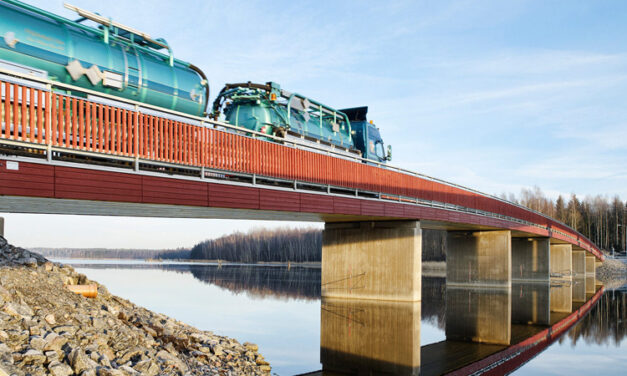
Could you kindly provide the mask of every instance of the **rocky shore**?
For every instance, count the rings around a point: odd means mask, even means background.
[[[627,264],[621,261],[607,258],[596,270],[596,278],[607,286],[614,286],[619,287],[627,282]]]
[[[197,329],[161,314],[155,313],[109,293],[105,287],[74,271],[71,267],[48,261],[43,256],[8,244],[4,238],[0,236],[0,375],[108,376],[139,375],[267,375],[271,369],[254,344],[244,343]],[[98,293],[96,298],[87,298],[69,291],[66,285],[84,285],[95,284]]]

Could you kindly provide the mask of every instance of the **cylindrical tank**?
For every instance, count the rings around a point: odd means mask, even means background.
[[[220,112],[224,112],[225,122],[262,133],[283,135],[287,132],[353,150],[354,144],[351,135],[351,126],[345,114],[299,94],[290,93],[280,89],[279,85],[273,82],[265,84],[254,84],[250,83],[236,84],[227,84],[215,100],[213,107],[214,117],[218,116]]]
[[[207,79],[198,68],[159,52],[154,48],[170,47],[162,40],[156,45],[129,31],[112,26],[90,27],[14,0],[0,1],[0,59],[40,70],[46,71],[49,79],[193,115],[204,116],[209,94]]]

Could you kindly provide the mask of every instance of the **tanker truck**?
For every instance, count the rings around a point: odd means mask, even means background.
[[[244,83],[225,84],[213,104],[212,115],[215,120],[221,119],[233,125],[262,133],[296,141],[302,144],[315,144],[316,148],[331,149],[336,153],[354,157],[358,156],[372,162],[383,163],[391,160],[391,146],[386,151],[378,129],[372,121],[368,121],[367,116],[368,107],[362,107],[339,110],[333,108],[298,93],[292,93],[282,89],[279,84],[272,82],[261,84],[248,82]]]

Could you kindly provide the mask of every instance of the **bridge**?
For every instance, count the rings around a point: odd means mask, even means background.
[[[50,80],[32,73],[0,69],[0,119],[0,212],[157,217],[221,218],[313,221],[324,222],[322,265],[322,297],[406,301],[420,301],[422,229],[447,230],[447,284],[459,287],[511,288],[512,280],[529,281],[569,280],[578,276],[594,275],[596,265],[605,258],[599,249],[588,239],[571,228],[540,213],[502,199],[418,173],[349,156],[337,149],[313,142],[281,139],[205,118],[191,116]]]

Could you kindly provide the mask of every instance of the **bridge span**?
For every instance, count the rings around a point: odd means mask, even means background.
[[[509,288],[512,280],[546,281],[551,278],[570,279],[578,275],[594,275],[596,263],[605,257],[590,240],[564,224],[521,206],[480,192],[409,171],[348,156],[337,148],[308,140],[288,140],[254,132],[205,118],[195,117],[18,72],[0,70],[0,119],[0,212],[160,217],[222,218],[288,220],[325,222],[322,262],[322,293],[324,297],[411,301],[420,301],[422,229],[438,229],[448,231],[447,280],[452,286],[469,286]]]

